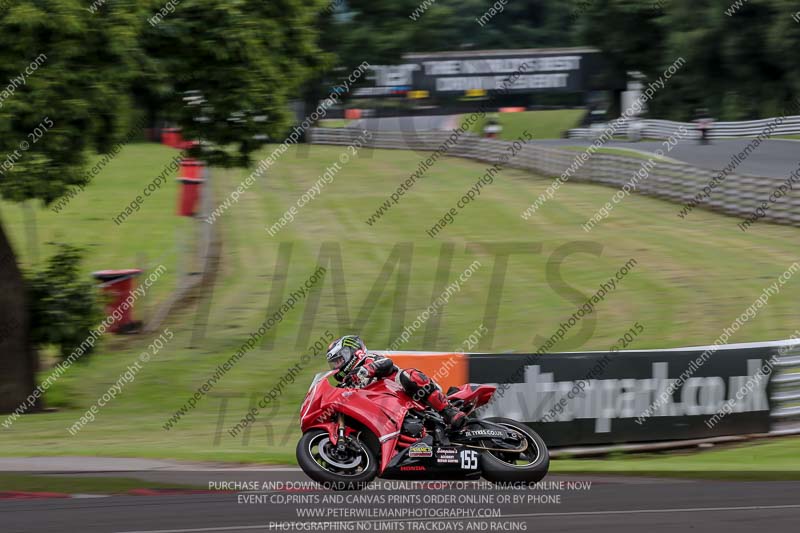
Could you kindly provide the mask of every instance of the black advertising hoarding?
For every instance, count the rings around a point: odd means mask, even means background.
[[[427,91],[432,95],[457,95],[472,90],[490,91],[505,87],[512,93],[561,92],[580,92],[597,89],[624,89],[626,85],[625,76],[613,76],[598,50],[587,48],[566,48],[560,49],[477,51],[469,52],[446,52],[422,54],[407,54],[400,65],[371,65],[373,86],[357,89],[353,96],[379,96],[414,90]],[[507,80],[513,76],[513,84],[509,86]]]
[[[480,416],[504,416],[526,422],[538,432],[550,446],[564,446],[691,439],[725,435],[769,432],[770,426],[768,382],[771,366],[768,362],[777,351],[776,347],[721,348],[715,352],[705,348],[653,351],[562,353],[538,355],[508,354],[473,354],[468,357],[470,382],[501,384],[490,404],[480,412]]]
[[[518,76],[510,87],[510,92],[578,92],[582,90],[583,63],[585,59],[585,54],[565,52],[558,54],[528,54],[518,55],[510,54],[499,57],[478,57],[467,54],[452,57],[422,56],[414,56],[419,67],[414,76],[415,89],[427,90],[433,93],[463,93],[469,90],[482,89],[488,91],[495,90],[504,86],[504,81],[512,75]]]

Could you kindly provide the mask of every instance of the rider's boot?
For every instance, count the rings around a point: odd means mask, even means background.
[[[431,393],[427,399],[428,404],[441,414],[452,430],[460,430],[464,425],[466,421],[466,415],[461,411],[454,407],[440,391],[437,389]]]

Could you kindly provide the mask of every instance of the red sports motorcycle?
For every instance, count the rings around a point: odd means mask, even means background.
[[[361,388],[330,384],[333,371],[316,375],[301,408],[301,426],[303,433],[296,450],[297,460],[303,471],[314,480],[335,489],[346,490],[361,489],[376,477],[399,479],[472,479],[482,476],[490,482],[537,482],[546,475],[549,465],[549,454],[545,443],[539,435],[524,424],[506,418],[468,419],[463,429],[457,432],[448,430],[444,419],[432,409],[406,394],[401,385],[390,379],[375,380]],[[469,415],[490,400],[497,387],[487,385],[466,384],[458,388],[452,386],[447,395],[453,405]]]

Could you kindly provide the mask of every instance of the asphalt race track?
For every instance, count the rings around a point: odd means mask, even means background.
[[[671,149],[660,141],[629,142],[616,140],[607,142],[603,146],[625,148],[651,153],[661,149],[666,156],[704,169],[721,170],[733,162],[733,157],[743,151],[752,139],[733,139],[715,140],[706,145],[700,145],[694,138],[679,139]],[[762,142],[735,168],[734,174],[785,178],[800,167],[800,141],[784,140],[767,140]],[[350,126],[371,131],[401,131],[412,135],[416,132],[440,130],[447,131],[457,127],[461,115],[437,115],[433,116],[364,118],[357,121]],[[589,146],[593,141],[589,139],[554,139],[534,141],[538,144],[550,146]]]
[[[446,490],[441,482],[382,481],[362,492],[332,492],[302,488],[298,482],[308,483],[303,474],[293,469],[243,472],[231,471],[181,472],[182,482],[191,479],[207,486],[209,480],[282,480],[287,484],[278,490],[141,496],[81,497],[69,499],[0,500],[0,529],[3,533],[44,532],[73,533],[158,533],[286,531],[537,531],[656,532],[660,531],[749,532],[768,527],[769,533],[797,531],[800,520],[800,481],[734,482],[599,476],[547,476],[542,487],[498,490],[484,482],[465,482]],[[342,503],[323,502],[323,498],[350,498]],[[166,476],[165,472],[147,472],[148,477]],[[298,516],[303,513],[315,512],[317,517]],[[394,517],[376,514],[391,511]]]
[[[179,467],[163,462],[90,458],[60,458],[49,463],[45,458],[0,460],[0,470],[20,474],[27,472],[60,476],[80,475],[134,478],[147,481],[195,487],[198,491],[143,492],[148,495],[95,496],[74,494],[70,498],[4,499],[1,492],[14,487],[0,487],[0,533],[185,533],[295,531],[355,532],[362,531],[402,532],[449,531],[572,531],[652,533],[670,531],[783,533],[800,531],[800,481],[771,481],[749,482],[651,478],[630,476],[548,476],[540,487],[499,489],[484,482],[433,482],[381,481],[363,492],[336,493],[312,487],[309,480],[296,468]],[[772,140],[764,142],[736,169],[737,174],[786,177],[800,166],[800,145],[792,141]],[[723,140],[700,146],[693,140],[683,140],[665,155],[713,171],[724,168],[748,144],[749,140]],[[413,126],[376,119],[372,129],[415,131],[452,128],[454,117],[419,117]],[[649,152],[664,148],[661,142],[610,142],[605,145]],[[273,484],[273,488],[225,490],[224,483],[234,481]],[[551,146],[589,146],[589,140],[564,139],[535,142]]]
[[[427,116],[387,117],[366,118],[360,119],[349,126],[351,127],[373,131],[396,132],[404,132],[411,134],[417,132],[441,130],[450,130],[458,126],[459,115],[432,115]]]
[[[652,153],[659,149],[663,150],[666,157],[685,162],[703,169],[721,170],[732,162],[734,155],[739,154],[751,141],[747,139],[736,139],[716,140],[707,145],[701,145],[694,139],[682,139],[668,152],[664,143],[657,141],[627,142],[621,141],[609,141],[603,146],[625,148]],[[763,142],[756,148],[751,150],[749,157],[739,164],[733,172],[740,175],[745,175],[786,178],[800,166],[800,141],[782,140],[768,140]],[[561,139],[557,140],[536,141],[537,143],[552,146],[589,146],[592,141],[583,139]]]

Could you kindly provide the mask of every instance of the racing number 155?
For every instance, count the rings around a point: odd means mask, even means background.
[[[473,450],[464,450],[460,452],[460,463],[461,469],[466,470],[476,470],[478,467],[478,456],[477,451]]]

